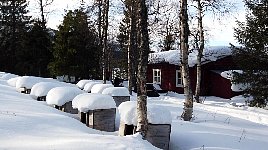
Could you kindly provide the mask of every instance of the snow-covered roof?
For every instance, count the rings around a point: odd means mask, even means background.
[[[105,88],[114,87],[112,84],[96,84],[92,87],[91,92],[92,93],[100,93],[101,94]]]
[[[87,92],[90,92],[92,88],[95,84],[101,84],[101,82],[97,81],[93,81],[89,82],[84,85],[84,89],[83,90]]]
[[[79,89],[78,87],[54,87],[56,88],[52,88],[47,94],[46,99],[47,104],[52,105],[62,106],[63,105],[68,102],[73,100],[77,95],[84,93],[84,91]]]
[[[50,90],[56,87],[60,87],[64,85],[59,83],[53,82],[40,82],[34,85],[33,86],[31,90],[30,96],[34,98],[35,100],[37,97],[46,96]]]
[[[170,111],[169,111],[163,107],[161,107],[156,105],[148,104],[147,109],[147,114],[148,122],[154,124],[170,124],[172,123],[172,119]],[[119,110],[120,115],[120,119],[126,124],[131,125],[137,125],[137,109],[136,111],[137,102],[135,101],[127,101],[129,102],[124,102],[120,104],[118,108]]]
[[[234,72],[239,73],[243,73],[243,71],[241,70],[227,70],[229,71],[224,71],[219,74],[224,78],[229,79],[231,82],[231,87],[232,91],[241,92],[239,91],[244,91],[247,87],[247,85],[243,84],[236,84],[232,82],[233,80]]]
[[[4,74],[5,76],[6,72],[1,72],[0,70],[0,79]]]
[[[17,79],[16,86],[17,89],[24,88],[24,87],[28,89],[31,89],[33,85],[39,82],[56,82],[56,80],[51,78],[45,78],[30,76],[22,76],[24,77],[20,77]]]
[[[86,84],[92,81],[93,80],[89,80],[83,79],[84,80],[80,80],[76,85],[81,89],[83,89],[85,85]]]
[[[107,95],[100,94],[96,93],[85,93],[83,94],[78,95],[73,99],[72,104],[73,108],[77,108],[80,112],[88,112],[89,110],[104,109],[116,108],[116,106],[115,102],[111,96]]]
[[[8,73],[3,73],[1,77],[1,79],[6,80],[8,80],[12,78],[18,77],[19,76],[14,74]]]
[[[163,63],[163,62],[176,65],[180,65],[180,50],[171,50],[169,51],[153,53],[149,54],[149,60],[148,58],[149,64]],[[232,51],[231,50],[229,47],[219,46],[215,46],[211,47],[206,47],[203,54],[202,63],[205,63],[218,60],[219,59],[228,56],[230,56]],[[197,56],[197,50],[192,50],[190,54],[189,53],[188,62],[190,67],[193,67],[195,64],[196,66]]]
[[[130,96],[129,93],[128,89],[124,87],[111,87],[104,89],[102,93],[103,94],[109,95],[112,96]]]
[[[19,78],[20,77],[16,77],[12,78],[8,80],[7,81],[8,84],[13,87],[16,87],[16,83]]]

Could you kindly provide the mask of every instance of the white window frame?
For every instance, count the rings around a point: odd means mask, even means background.
[[[183,83],[182,74],[181,70],[176,70],[176,87],[183,87]],[[178,73],[180,73],[180,81],[181,81],[180,83],[178,79],[179,79]]]
[[[153,83],[158,84],[162,85],[161,84],[161,69],[153,69]],[[157,72],[156,74],[155,76],[155,72]]]

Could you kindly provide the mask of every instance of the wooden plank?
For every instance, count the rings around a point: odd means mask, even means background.
[[[167,150],[169,149],[169,145],[171,129],[171,125],[167,124],[149,124],[148,127],[148,131],[146,137],[145,136],[146,140],[147,140],[155,146],[162,149]]]
[[[104,131],[111,132],[115,131],[115,118],[116,112],[115,108],[111,108],[113,109],[106,109],[90,110],[88,113],[88,126],[98,130]]]
[[[74,109],[72,106],[72,101],[70,101],[66,103],[62,106],[62,111],[73,114],[77,114],[78,113],[78,109]]]

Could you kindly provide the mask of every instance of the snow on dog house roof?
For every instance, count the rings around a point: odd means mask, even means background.
[[[148,122],[154,124],[170,124],[172,123],[172,119],[170,111],[160,106],[155,105],[151,105],[149,104],[147,108],[147,114]],[[137,102],[135,101],[127,101],[129,102],[124,102],[119,105],[118,110],[119,108],[120,117],[125,124],[132,125],[137,125],[137,114],[136,110]]]
[[[57,81],[51,78],[45,78],[30,76],[22,76],[24,77],[20,77],[17,79],[16,86],[17,89],[24,88],[24,87],[28,89],[31,89],[33,85],[39,82],[53,82]]]
[[[100,94],[96,93],[85,93],[83,94],[78,95],[73,99],[72,104],[73,108],[77,108],[80,112],[88,112],[89,110],[104,109],[116,108],[116,106],[115,102],[111,96],[107,95]]]
[[[83,89],[86,84],[92,81],[93,80],[89,80],[83,79],[85,80],[80,80],[76,85],[81,89]]]
[[[105,88],[114,87],[112,84],[96,84],[92,87],[91,92],[92,93],[100,93],[101,94]]]
[[[53,82],[40,82],[34,85],[33,86],[30,93],[30,96],[34,98],[35,100],[37,97],[46,96],[50,90],[56,87],[60,87],[64,85],[59,83]]]
[[[95,84],[101,84],[101,82],[97,81],[93,81],[86,83],[83,90],[87,92],[90,92],[92,88]]]
[[[7,79],[7,83],[11,86],[16,87],[16,84],[17,80],[21,77],[16,77],[12,78],[8,80]]]
[[[3,76],[2,74],[1,79],[6,80],[7,80],[14,78],[19,76],[14,74],[8,73],[3,73]]]
[[[104,89],[102,93],[103,94],[109,95],[112,96],[130,96],[129,93],[128,89],[124,87],[111,87]]]
[[[78,87],[56,87],[52,89],[47,93],[46,101],[48,103],[46,104],[53,105],[61,106],[68,102],[73,100],[77,95],[84,93],[84,91],[79,89]]]
[[[163,63],[167,63],[176,65],[180,65],[180,51],[178,50],[171,50],[169,51],[153,53],[150,54],[148,59],[149,63],[150,64]],[[203,64],[208,62],[215,61],[221,58],[232,55],[231,54],[231,50],[229,47],[225,46],[212,46],[214,47],[209,47],[205,48],[204,53],[203,52],[204,57],[202,58],[202,62]],[[192,50],[192,51],[189,55],[188,60],[189,66],[192,67],[196,65],[197,50]]]

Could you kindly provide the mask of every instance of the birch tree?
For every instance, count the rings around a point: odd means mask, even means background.
[[[196,0],[197,4],[197,11],[198,29],[198,36],[199,42],[196,42],[197,46],[196,44],[197,47],[196,47],[198,51],[197,58],[197,67],[196,74],[197,74],[196,78],[196,82],[195,97],[194,97],[197,103],[200,103],[200,97],[199,99],[200,94],[201,82],[201,77],[202,73],[201,66],[201,61],[203,54],[204,47],[205,43],[204,33],[203,24],[203,9],[201,5],[201,0]]]
[[[130,3],[132,4],[130,4],[128,9],[130,14],[130,23],[129,36],[128,53],[128,77],[129,85],[128,83],[129,90],[129,94],[132,95],[132,88],[135,83],[133,81],[135,74],[135,58],[134,54],[136,48],[137,50],[137,25],[136,27],[137,19],[137,13],[136,0],[131,0]]]
[[[107,68],[108,64],[106,63],[108,63],[107,52],[108,46],[107,46],[108,30],[108,23],[109,7],[109,0],[104,0],[103,3],[104,8],[103,9],[103,16],[102,33],[102,37],[103,43],[102,41],[103,47],[102,46],[103,52],[103,57],[102,61],[103,65],[102,68],[103,66],[103,83],[106,84],[107,74]]]
[[[181,0],[180,3],[180,42],[181,56],[182,73],[183,83],[185,98],[184,107],[183,112],[181,116],[184,121],[190,121],[192,117],[193,109],[193,97],[190,85],[189,67],[188,62],[189,47],[188,42],[189,34],[188,15],[188,11],[187,13],[188,7],[187,0]]]
[[[205,45],[205,41],[204,30],[203,19],[206,11],[212,12],[215,15],[219,17],[223,16],[224,15],[229,14],[234,6],[232,2],[227,2],[227,0],[194,0],[192,1],[196,2],[197,16],[198,25],[197,30],[197,34],[195,38],[195,46],[194,46],[197,50],[198,51],[197,58],[197,68],[196,72],[197,72],[196,80],[196,84],[195,95],[194,97],[196,102],[200,103],[200,100],[201,82],[202,71],[201,66],[201,60],[203,56],[203,53]]]
[[[138,121],[137,125],[137,129],[136,131],[141,133],[144,139],[146,135],[148,129],[147,110],[147,99],[146,82],[148,58],[149,50],[149,45],[148,24],[147,22],[148,18],[148,12],[145,0],[137,0],[138,7],[139,13],[139,23],[138,23],[140,27],[140,40],[141,38],[139,45],[140,52],[139,53],[138,66],[137,87],[137,121]]]

